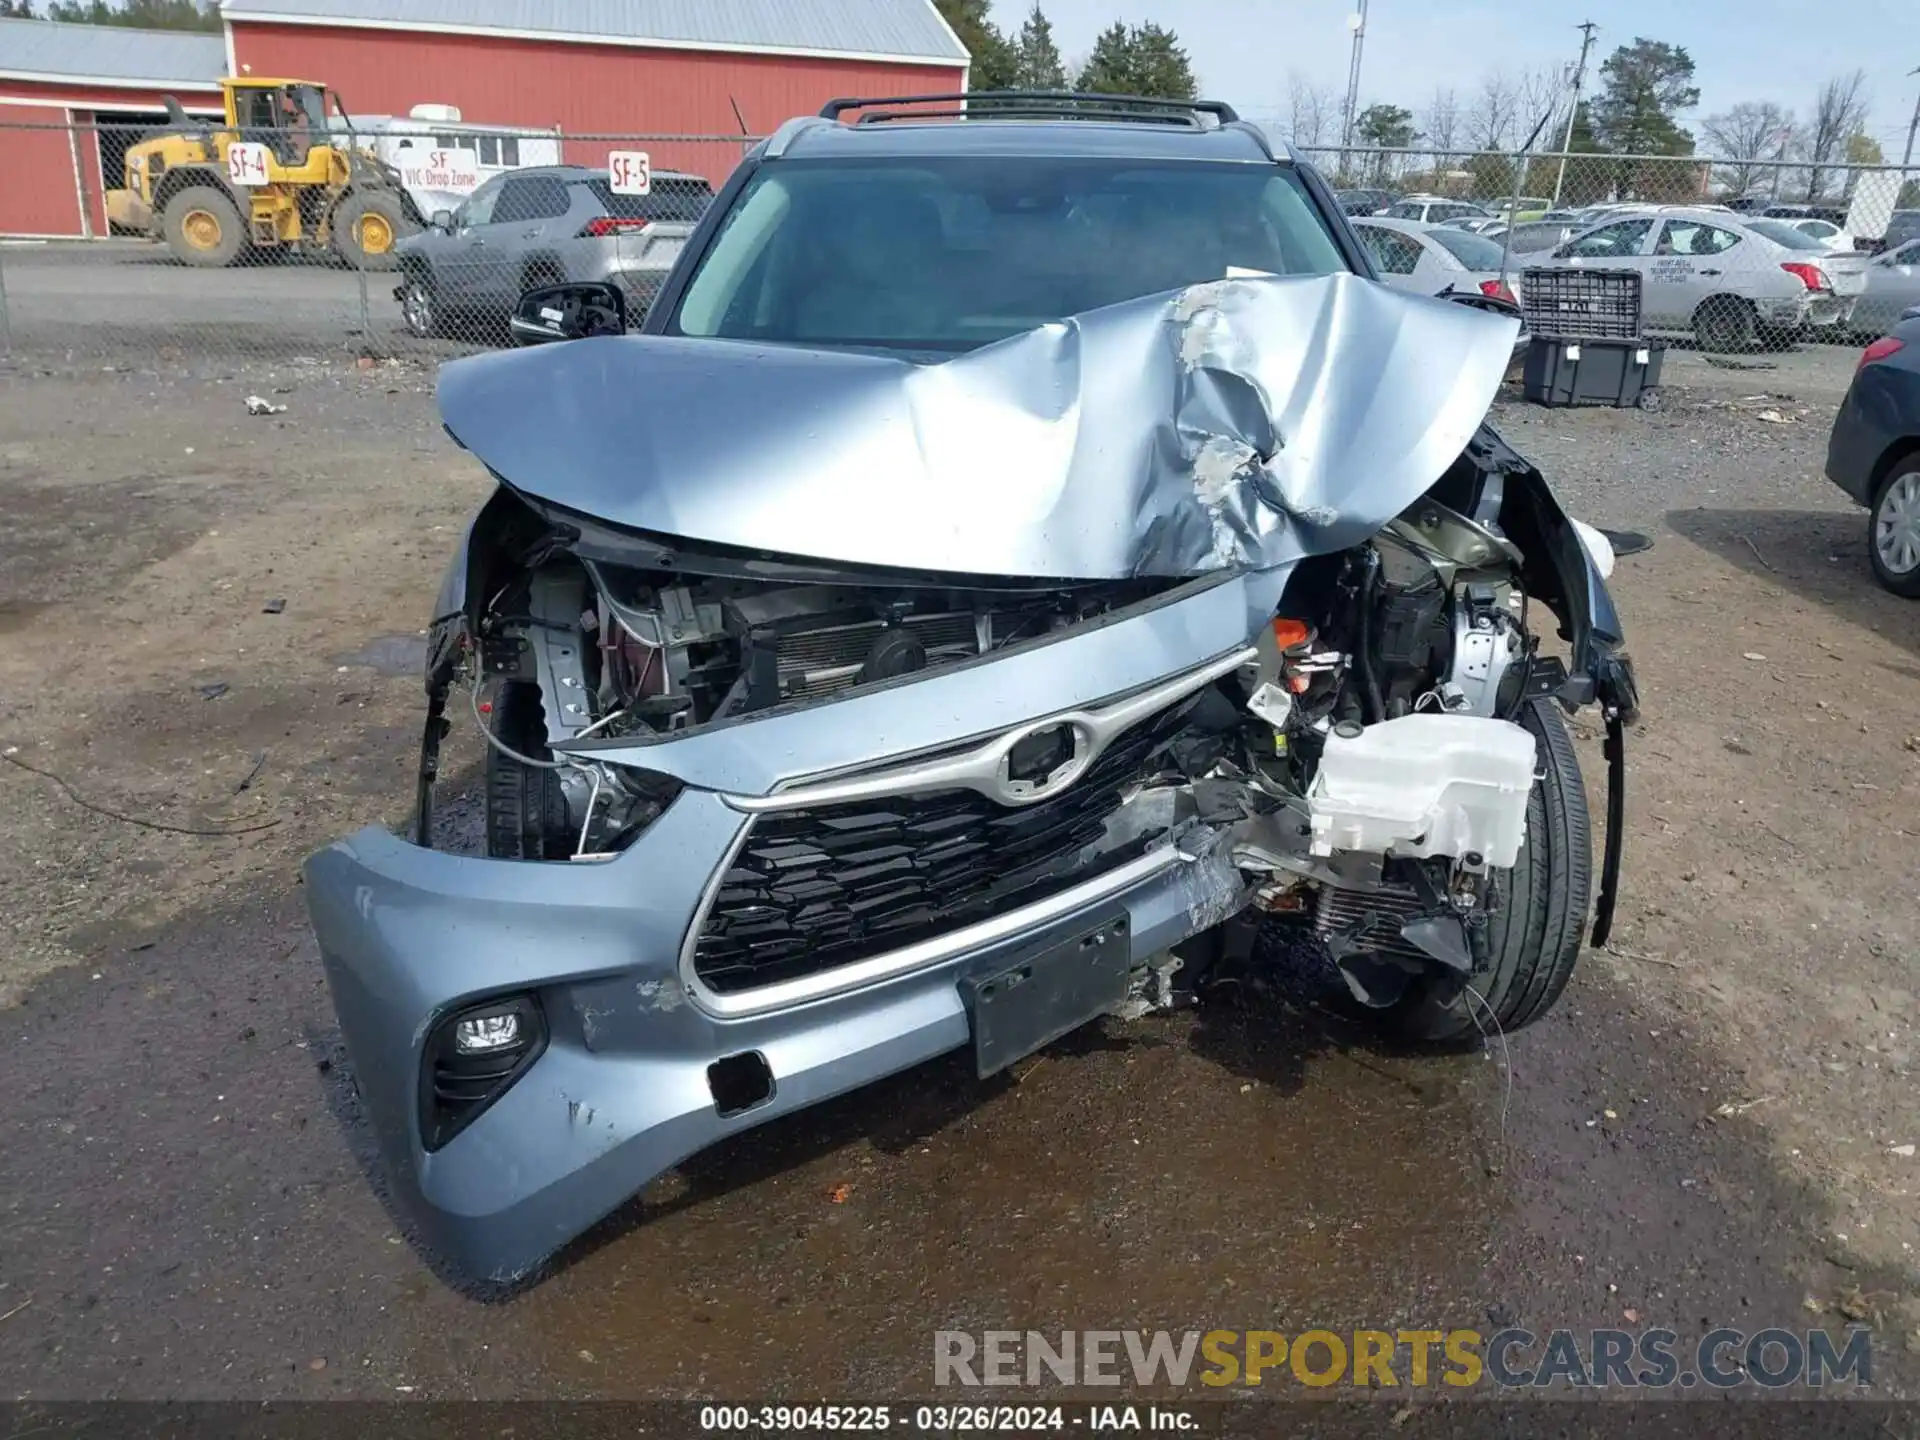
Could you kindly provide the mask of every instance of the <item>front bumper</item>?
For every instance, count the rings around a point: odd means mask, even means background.
[[[712,795],[687,792],[635,847],[608,864],[549,867],[455,857],[419,849],[372,828],[311,857],[305,872],[313,920],[361,1095],[388,1164],[428,1243],[467,1274],[503,1281],[522,1275],[676,1163],[729,1136],[968,1044],[971,1032],[960,984],[1040,955],[1102,923],[1123,919],[1137,963],[1231,914],[1241,881],[1223,852],[1164,849],[1127,868],[1112,887],[1096,883],[1003,920],[1001,939],[954,936],[954,953],[887,982],[772,1013],[727,1020],[710,1013],[676,973],[683,929],[707,877],[691,857],[720,855],[744,817]],[[435,1018],[479,993],[538,993],[551,1035],[538,1061],[494,1104],[435,1154],[423,1151],[417,1114],[422,1044]],[[708,1076],[710,1064],[757,1051],[773,1077],[770,1097],[745,1113],[722,1117]]]
[[[624,761],[678,774],[687,787],[630,847],[607,861],[543,863],[480,859],[427,850],[372,827],[312,855],[304,867],[308,905],[358,1089],[397,1189],[417,1218],[423,1240],[468,1274],[504,1281],[525,1273],[673,1165],[718,1140],[970,1043],[965,985],[1123,920],[1128,955],[1137,963],[1223,920],[1239,906],[1243,885],[1212,831],[1192,820],[1167,842],[1049,898],[885,956],[843,967],[800,995],[783,986],[713,995],[692,968],[690,941],[711,888],[752,818],[751,803],[801,776],[834,775],[939,748],[1239,662],[1249,630],[1271,611],[1285,574],[1268,574],[1266,585],[1240,576],[1029,651],[860,696],[694,733]],[[500,1097],[436,1151],[423,1143],[423,1080],[433,1031],[453,1010],[504,995],[533,995],[545,1017],[547,1045]],[[741,1114],[722,1114],[709,1066],[755,1052],[771,1077],[771,1092]]]

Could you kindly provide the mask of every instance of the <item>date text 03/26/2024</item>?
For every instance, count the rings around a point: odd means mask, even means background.
[[[969,1433],[1008,1434],[1082,1430],[1092,1432],[1154,1431],[1164,1433],[1196,1432],[1204,1427],[1193,1409],[1175,1405],[1122,1403],[1065,1405],[909,1404],[781,1406],[703,1406],[698,1417],[702,1432],[846,1432],[903,1430],[941,1434]]]

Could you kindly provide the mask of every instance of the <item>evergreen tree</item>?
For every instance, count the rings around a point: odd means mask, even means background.
[[[1037,2],[1024,23],[1015,42],[1015,83],[1018,88],[1033,90],[1064,90],[1068,85],[1061,56],[1054,40],[1051,25]]]
[[[1150,22],[1134,27],[1117,21],[1100,34],[1075,84],[1078,90],[1186,101],[1197,99],[1197,85],[1188,56],[1171,31]]]
[[[936,0],[937,10],[971,55],[969,88],[974,91],[1011,88],[1015,82],[1017,68],[1015,50],[990,19],[990,0]]]

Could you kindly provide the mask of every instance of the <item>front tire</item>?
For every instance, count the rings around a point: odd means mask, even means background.
[[[212,185],[191,185],[181,189],[168,199],[162,218],[163,233],[171,254],[183,263],[197,267],[218,268],[233,264],[248,239],[239,209],[228,193]]]
[[[524,764],[488,745],[486,761],[486,808],[488,853],[491,858],[534,860],[565,860],[573,854],[572,826],[558,771]],[[546,743],[546,721],[538,685],[521,681],[507,681],[494,694],[491,731],[500,742],[532,760],[552,759]]]
[[[1901,598],[1920,599],[1920,454],[1897,462],[1875,490],[1868,526],[1868,550],[1875,577],[1882,587]]]
[[[1590,819],[1582,774],[1564,721],[1554,702],[1537,698],[1523,707],[1517,719],[1536,737],[1539,769],[1529,798],[1526,839],[1514,868],[1502,876],[1502,905],[1487,923],[1485,952],[1477,956],[1468,983],[1480,998],[1464,991],[1445,1000],[1441,980],[1421,981],[1382,1017],[1398,1037],[1421,1044],[1446,1045],[1478,1038],[1482,1028],[1513,1031],[1534,1023],[1548,1012],[1561,996],[1579,958],[1590,901],[1592,880]]]
[[[400,239],[415,232],[417,228],[407,217],[404,204],[396,195],[380,190],[356,190],[346,196],[334,210],[331,229],[331,242],[336,252],[352,267],[372,271],[391,271],[399,264],[395,247]]]
[[[1721,353],[1750,353],[1758,349],[1758,317],[1751,303],[1733,296],[1720,295],[1710,297],[1699,306],[1692,320],[1696,344],[1703,350]]]
[[[443,318],[433,280],[430,274],[420,269],[409,269],[404,277],[400,302],[403,321],[408,331],[417,338],[427,339],[436,337],[441,333]]]

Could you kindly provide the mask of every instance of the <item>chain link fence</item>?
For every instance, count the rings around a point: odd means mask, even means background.
[[[699,217],[754,136],[567,134],[553,130],[359,119],[347,130],[240,129],[240,144],[216,145],[217,119],[164,128],[110,125],[0,125],[7,180],[0,187],[0,353],[49,361],[137,366],[350,356],[440,358],[507,343],[508,313],[526,288],[566,279],[613,280],[642,315]],[[1920,302],[1920,173],[1880,167],[1687,157],[1316,149],[1302,153],[1334,182],[1388,284],[1428,293],[1473,286],[1526,296],[1528,270],[1543,266],[1633,270],[1640,276],[1642,334],[1733,353],[1804,343],[1859,343]]]
[[[40,362],[136,366],[351,356],[441,358],[508,343],[507,317],[523,290],[564,280],[607,280],[622,286],[639,318],[718,188],[756,138],[737,135],[590,134],[412,121],[402,126],[362,120],[332,133],[241,127],[239,144],[216,143],[223,123],[209,118],[187,128],[107,125],[0,125],[0,146],[9,157],[0,181],[0,353]]]
[[[1697,157],[1318,149],[1302,152],[1333,181],[1388,284],[1435,293],[1449,284],[1510,291],[1526,309],[1529,269],[1617,270],[1638,276],[1640,335],[1713,352],[1750,352],[1805,343],[1853,344],[1886,331],[1906,308],[1920,303],[1920,172],[1891,167]]]

